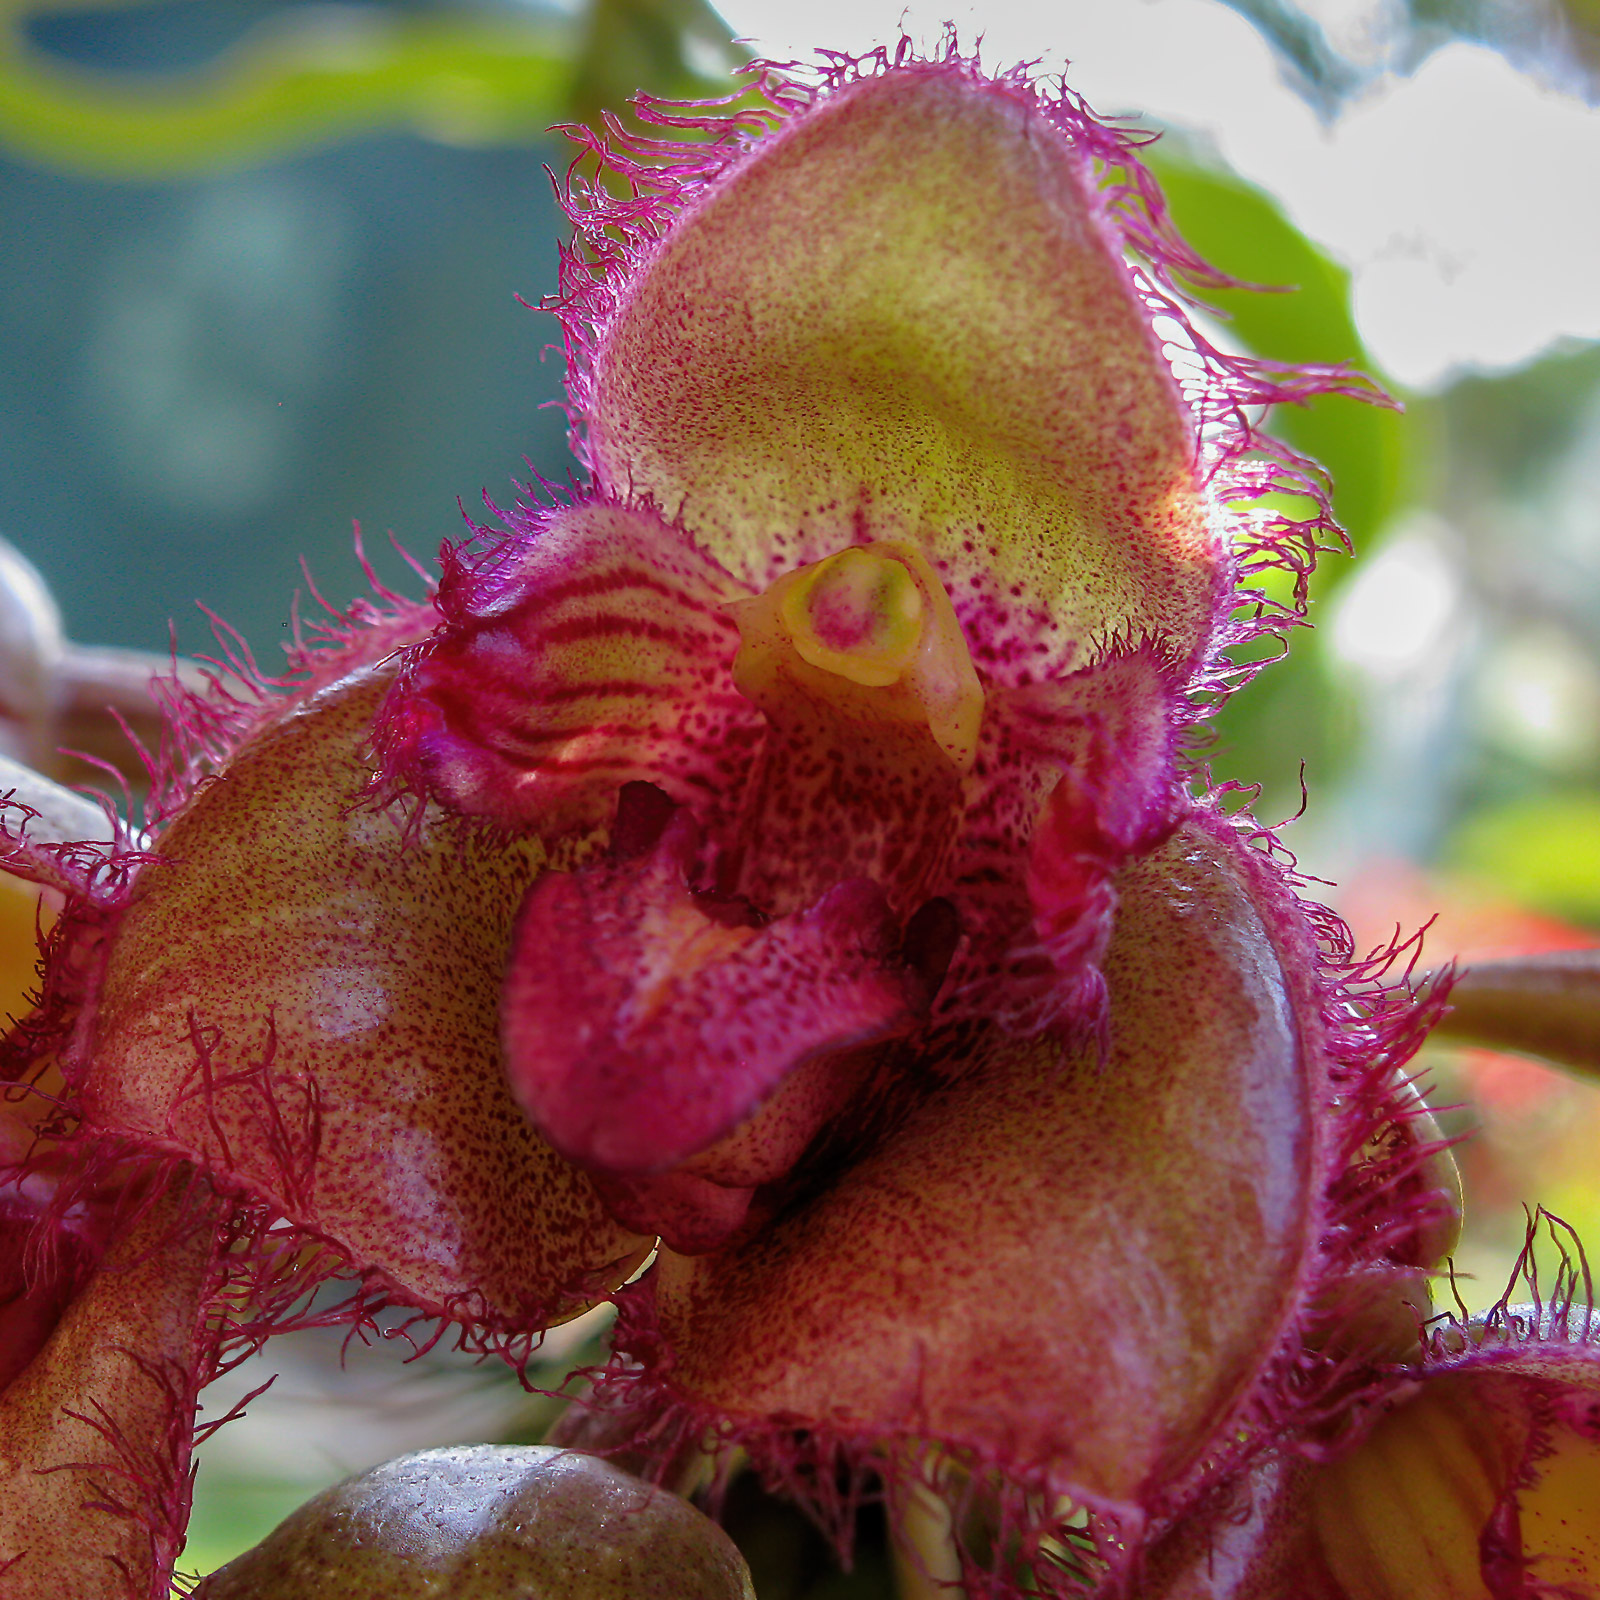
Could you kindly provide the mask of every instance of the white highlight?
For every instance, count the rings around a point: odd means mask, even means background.
[[[1477,691],[1485,727],[1496,744],[1514,754],[1556,770],[1580,770],[1592,761],[1600,735],[1600,684],[1589,656],[1563,632],[1547,626],[1524,630],[1499,642],[1479,665]]]
[[[801,12],[776,0],[722,0],[723,16],[769,58],[809,59],[815,45],[855,52],[895,41],[902,25],[925,44],[936,42],[949,15],[967,42],[982,36],[984,59],[995,68],[1033,57],[1057,72],[1072,56],[1071,84],[1103,115],[1136,113],[1209,136],[1238,172],[1277,195],[1299,226],[1353,268],[1357,318],[1374,360],[1396,381],[1417,388],[1437,387],[1463,368],[1503,369],[1525,362],[1562,337],[1600,338],[1600,206],[1600,113],[1569,96],[1542,89],[1490,50],[1459,43],[1439,50],[1409,79],[1388,78],[1329,130],[1283,80],[1269,46],[1241,16],[1212,0],[1059,0],[1046,9],[1032,0],[985,0],[980,6],[903,5],[897,0],[819,0]],[[1335,34],[1359,32],[1375,11],[1352,0],[1334,9]]]
[[[1378,682],[1391,684],[1426,674],[1428,668],[1451,654],[1452,638],[1459,626],[1464,595],[1461,579],[1439,543],[1422,532],[1396,537],[1363,564],[1338,596],[1331,626],[1331,647],[1335,656]]]

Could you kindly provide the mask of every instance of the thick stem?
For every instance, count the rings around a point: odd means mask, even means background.
[[[1463,970],[1450,990],[1450,1007],[1434,1032],[1440,1038],[1532,1055],[1591,1078],[1600,1077],[1600,950],[1569,950],[1478,964]]]

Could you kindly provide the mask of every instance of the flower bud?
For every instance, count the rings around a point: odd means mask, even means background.
[[[548,1446],[467,1446],[432,1450],[396,1459],[326,1490],[290,1515],[270,1536],[201,1583],[193,1600],[410,1600],[449,1595],[451,1600],[755,1600],[745,1561],[725,1533],[688,1503],[596,1458]]]

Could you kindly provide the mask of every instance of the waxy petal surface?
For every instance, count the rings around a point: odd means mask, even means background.
[[[97,1016],[85,1112],[97,1128],[134,1133],[200,1159],[223,1183],[266,1198],[292,1220],[328,1238],[358,1267],[375,1269],[401,1297],[426,1309],[473,1308],[490,1325],[523,1327],[576,1312],[591,1294],[622,1281],[646,1243],[608,1221],[588,1181],[542,1142],[509,1095],[495,1037],[499,986],[517,905],[544,861],[538,841],[498,845],[465,822],[429,812],[404,848],[396,818],[357,807],[366,773],[358,753],[388,677],[364,671],[326,689],[251,741],[162,836],[160,861],[144,868],[113,948]]]
[[[684,1402],[731,1416],[737,1429],[769,1417],[850,1440],[928,1439],[969,1446],[990,1462],[1046,1468],[1058,1487],[1131,1504],[1192,1465],[1280,1343],[1317,1226],[1311,1105],[1320,1090],[1308,1041],[1255,888],[1260,870],[1219,822],[1186,823],[1165,846],[1120,874],[1121,907],[1105,965],[1111,998],[1111,1053],[1103,1069],[1091,1047],[1067,1056],[1048,1038],[1018,1040],[988,1033],[959,1082],[933,1095],[872,1153],[750,1246],[688,1261],[665,1253],[658,1266],[658,1317],[674,1357],[664,1381]]]
[[[920,546],[943,578],[981,673],[1007,684],[1084,664],[1113,636],[1159,636],[1185,662],[1204,646],[1227,573],[1196,476],[1193,427],[1094,187],[1089,157],[1022,88],[980,81],[959,63],[936,61],[854,81],[790,120],[711,182],[624,287],[579,392],[591,461],[606,492],[651,498],[724,566],[756,588],[853,543],[896,538]]]
[[[169,1565],[177,1553],[187,1508],[188,1445],[197,1372],[210,1346],[201,1316],[215,1262],[217,1231],[214,1218],[179,1186],[153,1204],[111,1249],[31,1364],[0,1395],[0,1587],[9,1600],[166,1600]]]

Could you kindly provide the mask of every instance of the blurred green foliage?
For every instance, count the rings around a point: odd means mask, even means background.
[[[180,1572],[208,1575],[259,1542],[314,1492],[303,1482],[285,1482],[266,1476],[226,1474],[207,1469],[197,1476],[187,1542],[179,1564]]]
[[[1442,863],[1451,869],[1478,878],[1509,899],[1532,910],[1600,928],[1600,793],[1586,789],[1524,794],[1513,801],[1470,812],[1451,838]]]
[[[1447,432],[1438,449],[1452,472],[1451,492],[1479,493],[1490,486],[1514,502],[1537,496],[1568,453],[1578,446],[1587,404],[1600,387],[1600,344],[1560,349],[1519,371],[1493,377],[1465,375],[1438,402],[1440,424]]]
[[[1178,229],[1208,262],[1247,287],[1206,292],[1204,301],[1223,316],[1229,334],[1250,352],[1283,363],[1345,364],[1359,373],[1373,371],[1350,310],[1350,273],[1310,242],[1267,194],[1231,174],[1166,155],[1159,145],[1150,156]],[[1411,445],[1404,413],[1347,396],[1327,395],[1304,407],[1284,407],[1272,418],[1272,430],[1325,467],[1333,481],[1335,514],[1354,542],[1365,543],[1393,515],[1407,490],[1408,449]],[[1343,568],[1332,564],[1323,579],[1336,581]]]
[[[1279,362],[1346,365],[1358,372],[1372,372],[1351,312],[1349,273],[1308,240],[1268,195],[1235,176],[1156,147],[1150,159],[1179,230],[1210,264],[1240,283],[1240,288],[1205,291],[1204,301],[1224,319],[1225,336],[1251,354]],[[1317,781],[1335,777],[1348,753],[1352,726],[1338,688],[1305,633],[1294,629],[1287,638],[1288,656],[1235,697],[1223,710],[1208,759],[1215,777],[1262,785],[1261,814],[1271,820],[1298,809],[1302,762]],[[1346,395],[1325,395],[1302,407],[1280,407],[1270,429],[1328,470],[1335,514],[1356,548],[1369,549],[1413,488],[1415,433],[1402,411]],[[1318,562],[1312,596],[1323,600],[1348,572],[1349,563],[1336,557]]]
[[[488,16],[351,12],[337,20],[306,6],[259,25],[245,42],[199,70],[134,79],[132,74],[95,72],[57,61],[30,47],[20,25],[25,12],[12,8],[0,44],[0,137],[14,151],[40,164],[87,175],[122,178],[171,178],[284,158],[326,141],[397,126],[454,143],[531,138],[559,119],[571,79],[571,31],[551,22]]]
[[[142,75],[91,70],[57,60],[29,44],[25,23],[44,6],[9,0],[0,4],[0,142],[36,163],[80,174],[121,179],[173,178],[284,159],[325,142],[393,128],[459,144],[528,143],[563,121],[588,122],[643,90],[670,98],[726,92],[726,72],[742,59],[717,15],[701,0],[597,0],[575,16],[446,8],[410,14],[378,7],[293,6],[267,18],[215,61],[185,72]]]
[[[630,98],[641,90],[663,98],[688,98],[726,93],[731,86],[729,73],[749,59],[747,53],[733,43],[727,26],[704,0],[592,0],[586,11],[574,66],[566,88],[566,116],[584,125],[597,125],[604,113],[623,114]]]

